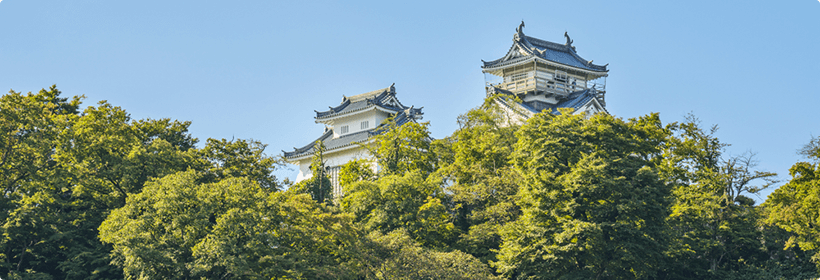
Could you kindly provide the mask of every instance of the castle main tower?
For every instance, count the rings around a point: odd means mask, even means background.
[[[593,113],[605,111],[606,78],[608,73],[607,65],[597,65],[580,57],[576,52],[569,35],[565,32],[566,43],[562,44],[547,41],[527,36],[523,33],[524,22],[522,21],[513,37],[513,44],[506,55],[499,59],[487,62],[483,61],[482,71],[485,75],[487,95],[502,94],[518,97],[521,101],[519,105],[533,114],[544,110],[553,111],[558,108],[572,108],[579,112],[584,111]]]

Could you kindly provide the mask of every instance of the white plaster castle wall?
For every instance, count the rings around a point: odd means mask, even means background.
[[[376,110],[369,111],[354,115],[344,117],[334,120],[334,124],[333,129],[334,133],[333,137],[337,138],[343,135],[359,132],[359,131],[372,129],[378,126],[382,121],[388,117],[388,113]],[[341,126],[348,126],[348,132],[344,134],[341,134]],[[369,122],[367,128],[363,129],[361,127],[361,123],[365,121]]]
[[[388,113],[377,110],[368,110],[370,111],[361,112],[338,118],[332,121],[333,126],[330,127],[334,133],[333,138],[341,137],[345,135],[375,128],[383,121],[389,117]],[[339,167],[352,160],[365,158],[372,159],[370,153],[365,149],[356,145],[352,145],[337,151],[327,151],[324,155],[326,161],[325,165],[329,168]],[[310,169],[311,157],[307,157],[298,161],[299,172],[296,178],[295,182],[299,182],[311,178],[313,174]],[[348,126],[348,133],[341,134],[341,126]],[[368,121],[367,128],[362,128],[362,122]],[[371,166],[375,172],[377,167],[374,161]]]
[[[378,125],[382,123],[383,121],[389,117],[389,114],[383,113],[383,112],[380,114],[376,114],[374,117],[375,123]]]

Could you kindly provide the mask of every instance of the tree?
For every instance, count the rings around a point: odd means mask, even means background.
[[[518,203],[522,210],[522,215],[502,231],[503,242],[495,265],[503,275],[511,278],[546,279],[560,278],[565,279],[632,279],[652,276],[659,268],[662,253],[666,247],[666,225],[664,221],[668,213],[669,186],[659,179],[655,161],[669,132],[662,128],[657,114],[626,121],[604,114],[589,116],[584,114],[574,115],[569,110],[561,110],[559,115],[548,113],[535,114],[516,134],[518,139],[513,156],[513,163],[522,177]]]
[[[247,178],[228,178],[212,183],[199,183],[200,177],[194,169],[153,180],[146,185],[142,193],[129,197],[127,205],[112,212],[100,228],[100,238],[114,247],[115,264],[123,268],[127,278],[145,279],[157,277],[171,279],[205,278],[212,279],[265,279],[276,278],[299,279],[344,279],[357,272],[343,269],[340,264],[351,261],[352,256],[347,251],[357,240],[350,215],[334,214],[305,194],[272,191]]]
[[[451,194],[452,207],[455,214],[455,224],[463,234],[458,238],[458,248],[475,256],[486,262],[493,260],[501,242],[501,238],[498,232],[501,226],[516,219],[520,212],[514,200],[518,190],[517,176],[510,162],[515,140],[514,132],[520,127],[504,123],[504,117],[489,97],[483,106],[469,111],[459,117],[459,128],[449,139],[437,140],[433,143],[444,143],[445,151],[440,150],[436,153],[448,155],[436,172],[450,183],[445,190]]]
[[[65,167],[75,183],[72,190],[74,195],[86,195],[111,208],[121,207],[129,194],[140,192],[144,183],[152,177],[159,177],[186,169],[194,164],[193,155],[182,148],[193,147],[195,139],[188,137],[181,142],[172,143],[155,135],[158,126],[181,133],[187,133],[187,124],[171,123],[162,120],[158,121],[148,120],[142,121],[140,125],[132,121],[128,113],[121,108],[102,101],[95,107],[89,107],[61,135],[59,144],[56,149],[58,161]],[[139,128],[155,127],[151,129],[146,129],[147,135]]]
[[[371,232],[362,238],[357,255],[359,259],[357,266],[363,268],[363,279],[499,279],[490,272],[489,268],[473,256],[457,250],[449,252],[436,251],[420,246],[410,237],[406,231],[399,229],[386,234],[375,231]]]
[[[372,144],[366,146],[369,151],[376,159],[381,168],[380,172],[386,175],[397,174],[403,174],[410,171],[419,170],[426,176],[435,171],[437,158],[435,154],[431,152],[431,143],[432,139],[428,128],[429,122],[421,123],[411,121],[401,124],[397,123],[392,116],[383,122],[387,125],[382,128],[382,133],[375,136]]]
[[[293,192],[309,194],[313,199],[320,203],[333,203],[333,189],[332,184],[328,176],[324,158],[325,147],[321,141],[318,141],[314,146],[314,153],[310,167],[312,175],[312,177],[306,180],[304,180],[291,187]]]
[[[789,170],[792,177],[790,181],[773,192],[763,205],[767,214],[766,222],[787,231],[790,235],[785,245],[785,249],[798,248],[811,254],[811,259],[820,270],[820,239],[816,238],[820,235],[819,223],[820,219],[820,169],[818,165],[820,158],[820,147],[816,144],[820,142],[820,138],[813,139],[801,150],[801,154],[808,157],[812,162],[799,162],[793,165]]]
[[[742,194],[757,192],[773,184],[776,174],[754,170],[756,163],[753,153],[747,153],[739,156],[724,158],[723,151],[727,145],[714,136],[718,126],[713,126],[708,132],[703,130],[695,117],[690,115],[685,123],[674,123],[667,127],[675,134],[666,145],[660,175],[673,187],[673,211],[668,219],[671,225],[673,241],[669,251],[670,265],[666,266],[663,273],[667,278],[723,278],[725,273],[732,274],[746,264],[765,261],[765,254],[761,249],[762,233],[758,225],[758,213],[754,206],[754,201]],[[757,181],[762,181],[762,185],[756,185]]]
[[[202,169],[207,173],[204,179],[213,182],[232,177],[245,177],[258,183],[261,187],[276,190],[280,189],[280,183],[272,173],[275,169],[283,164],[282,160],[267,155],[265,152],[267,145],[255,140],[233,139],[229,141],[225,139],[218,140],[209,138],[205,147],[198,151],[198,158],[204,160]]]
[[[364,159],[357,159],[348,162],[342,166],[339,172],[339,182],[342,187],[351,185],[356,182],[363,181],[371,181],[376,179],[376,175],[372,168],[371,161]]]
[[[54,165],[53,157],[56,137],[67,124],[69,116],[77,115],[81,97],[75,97],[70,100],[58,96],[62,93],[53,86],[48,90],[43,89],[37,94],[29,93],[25,95],[19,92],[10,91],[7,95],[0,97],[0,138],[0,184],[6,197],[20,189],[23,183]]]
[[[54,150],[57,143],[57,137],[66,126],[70,125],[70,118],[77,115],[81,97],[66,98],[60,97],[61,92],[53,85],[49,90],[43,89],[35,94],[10,91],[7,95],[0,96],[0,190],[4,191],[0,199],[0,231],[4,237],[0,244],[0,271],[13,277],[36,277],[58,272],[59,259],[51,257],[58,254],[55,246],[46,243],[56,232],[52,228],[41,225],[56,223],[53,213],[46,212],[61,208],[54,201],[53,193],[42,194],[42,190],[60,188],[61,184],[55,179],[59,174],[55,169],[58,165],[54,158]]]
[[[55,86],[36,94],[22,94],[13,92],[2,97],[0,115],[3,119],[2,143],[6,160],[0,167],[6,189],[2,222],[2,230],[5,237],[0,244],[3,255],[9,257],[0,261],[0,270],[11,278],[24,277],[84,278],[93,279],[122,278],[121,270],[109,265],[109,253],[112,248],[97,239],[97,228],[110,210],[122,206],[129,194],[140,192],[144,182],[151,178],[186,169],[194,162],[189,152],[196,140],[187,133],[188,123],[172,121],[166,119],[132,121],[124,110],[104,102],[79,112],[80,97],[62,98]]]
[[[413,239],[425,246],[440,248],[446,247],[456,235],[457,231],[451,221],[447,209],[442,202],[443,194],[439,182],[433,177],[424,179],[421,171],[416,170],[407,173],[402,176],[396,175],[383,176],[374,182],[368,181],[361,181],[348,186],[344,190],[346,194],[341,201],[341,209],[355,215],[355,221],[362,224],[365,230],[370,231],[376,230],[386,233],[399,229],[405,229]]]

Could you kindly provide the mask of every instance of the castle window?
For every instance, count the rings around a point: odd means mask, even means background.
[[[555,74],[555,78],[557,81],[566,82],[567,82],[568,78],[568,76],[566,72],[560,70],[556,70]]]
[[[517,81],[526,79],[528,75],[528,73],[524,72],[526,73],[520,73],[512,75],[511,80],[513,81]]]
[[[361,129],[363,130],[369,128],[369,121],[365,121],[361,122]]]
[[[347,125],[340,127],[340,134],[345,134],[349,132],[349,127]]]

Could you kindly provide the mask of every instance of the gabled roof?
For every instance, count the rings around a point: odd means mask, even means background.
[[[395,96],[396,94],[394,84],[389,87],[349,97],[343,97],[341,104],[335,107],[331,107],[326,111],[315,111],[316,115],[315,119],[318,121],[332,118],[373,108],[378,108],[388,112],[393,113],[410,108],[401,104]]]
[[[393,85],[387,88],[350,97],[345,97],[342,105],[336,107],[337,111],[331,114],[341,115],[350,112],[354,112],[354,108],[368,108],[360,105],[369,103],[363,101],[371,100],[370,106],[379,106],[394,110],[393,117],[395,122],[399,126],[409,122],[421,119],[423,114],[422,108],[408,107],[400,104],[395,97],[395,90]],[[386,124],[381,124],[370,130],[361,131],[344,135],[337,138],[333,138],[334,133],[332,129],[327,129],[320,137],[308,144],[300,148],[294,148],[294,151],[290,152],[283,151],[284,157],[288,159],[293,159],[311,155],[317,142],[322,141],[326,148],[326,152],[330,152],[368,141],[371,137],[385,132],[387,128]],[[334,107],[330,111],[322,112],[323,113],[334,111]],[[319,119],[318,114],[321,112],[317,112],[317,119]],[[392,96],[393,101],[389,100]]]
[[[524,23],[522,22],[514,36],[514,43],[506,55],[499,59],[487,62],[482,60],[483,64],[482,68],[486,70],[492,69],[534,60],[541,59],[580,69],[597,72],[608,72],[607,65],[597,65],[580,57],[576,52],[573,42],[567,33],[564,34],[567,40],[565,44],[561,44],[547,41],[524,35],[523,31]]]

